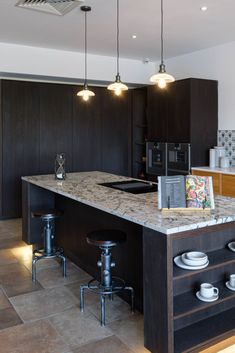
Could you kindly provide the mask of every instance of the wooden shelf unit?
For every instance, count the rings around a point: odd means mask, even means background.
[[[145,275],[144,282],[145,291],[147,296],[144,300],[145,328],[148,333],[145,337],[145,347],[155,353],[161,352],[174,353],[196,353],[225,339],[235,334],[235,292],[228,289],[225,284],[230,274],[235,273],[235,253],[227,248],[228,243],[235,240],[235,222],[227,223],[185,232],[166,235],[148,230],[144,231],[144,271]],[[189,250],[201,251],[208,254],[210,263],[204,270],[186,270],[178,268],[174,263],[173,258]],[[196,298],[196,293],[203,282],[210,283],[219,288],[219,299],[214,302],[203,302]],[[150,326],[151,320],[155,320],[155,325]],[[149,274],[150,270],[154,273]]]

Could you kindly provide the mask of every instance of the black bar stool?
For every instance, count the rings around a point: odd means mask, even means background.
[[[63,276],[66,277],[66,257],[64,256],[64,252],[62,248],[54,248],[53,244],[54,236],[54,230],[53,223],[56,218],[61,217],[64,212],[52,209],[47,210],[41,210],[33,211],[31,214],[33,218],[39,218],[43,221],[44,225],[43,234],[42,233],[44,244],[44,249],[36,249],[33,251],[32,266],[32,279],[35,283],[36,279],[36,265],[37,261],[42,259],[49,258],[54,258],[56,257],[61,259],[63,266]]]
[[[104,326],[105,324],[105,297],[108,296],[111,300],[114,294],[124,290],[129,290],[131,294],[131,307],[132,313],[134,310],[134,289],[125,285],[125,281],[117,277],[112,276],[111,269],[115,267],[115,263],[111,257],[111,248],[126,241],[126,235],[124,232],[117,230],[101,230],[97,231],[94,231],[88,234],[87,235],[87,242],[92,245],[97,246],[102,250],[101,255],[101,259],[96,263],[101,270],[101,278],[97,285],[95,283],[96,279],[92,279],[87,285],[82,285],[80,288],[80,309],[82,313],[84,310],[84,288],[94,292],[100,296],[101,302],[101,325]]]

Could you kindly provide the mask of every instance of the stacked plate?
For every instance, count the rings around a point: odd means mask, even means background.
[[[197,270],[202,269],[208,266],[209,262],[207,254],[206,254],[202,252],[194,251],[190,251],[192,252],[188,252],[184,253],[181,255],[174,258],[174,263],[179,267],[185,269],[193,270]]]
[[[235,252],[235,241],[228,243],[228,247],[231,251]]]

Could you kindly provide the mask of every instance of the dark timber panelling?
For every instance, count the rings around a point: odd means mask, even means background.
[[[53,84],[44,84],[40,84],[40,173],[54,173],[54,162],[56,154],[63,152],[66,154],[66,170],[68,171],[72,169],[72,157],[73,143],[72,136],[73,138],[72,129],[72,111],[73,91],[69,85]]]
[[[129,162],[128,158],[129,138],[131,130],[131,92],[126,92],[121,96],[117,97],[107,90],[102,93],[102,131],[101,135],[102,143],[102,171],[124,175],[128,175],[129,166],[128,162]]]
[[[3,173],[2,194],[3,210],[2,215],[6,217],[18,217],[21,213],[21,176],[26,174],[31,175],[39,173],[39,95],[38,84],[27,82],[7,81],[2,81],[2,95],[3,127],[2,135],[3,153],[2,169]]]
[[[102,161],[101,144],[101,120],[102,116],[101,105],[102,96],[104,89],[96,87],[91,87],[95,94],[88,102],[86,102],[76,95],[79,87],[75,87],[73,97],[73,170],[78,171],[101,170]]]
[[[159,233],[150,229],[144,228],[143,237],[143,258],[144,262],[143,267],[144,279],[144,319],[145,345],[152,353],[174,353],[173,342],[173,326],[172,322],[173,316],[173,304],[172,297],[173,293],[172,282],[172,262],[170,240],[165,234]]]

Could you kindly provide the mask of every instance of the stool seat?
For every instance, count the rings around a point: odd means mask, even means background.
[[[101,230],[95,231],[88,233],[86,238],[88,243],[95,246],[102,247],[113,247],[126,241],[126,234],[123,232],[119,230],[115,230],[111,229],[113,230]]]
[[[53,209],[44,209],[33,211],[31,213],[32,217],[37,218],[47,218],[54,219],[59,217],[63,215],[63,212],[59,210]]]

